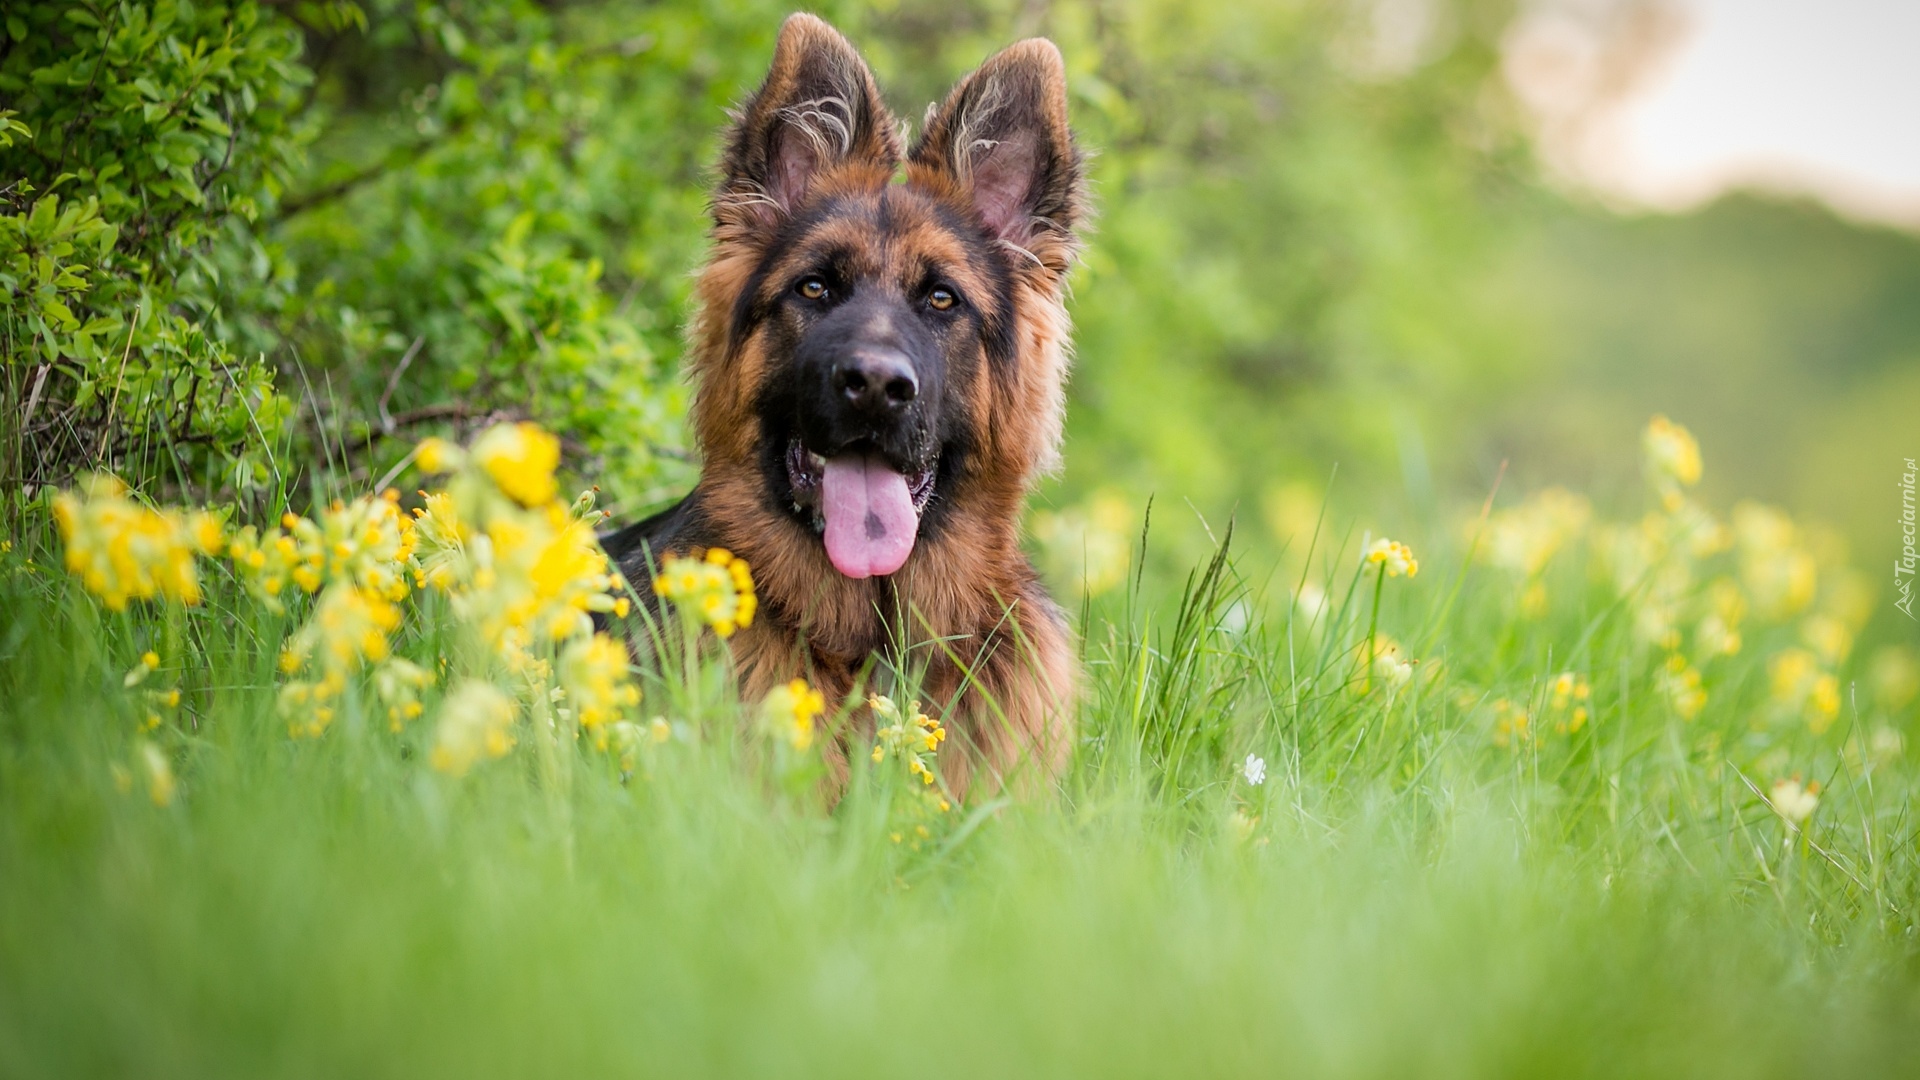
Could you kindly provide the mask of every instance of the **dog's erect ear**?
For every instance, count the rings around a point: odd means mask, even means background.
[[[1085,213],[1081,158],[1069,129],[1064,63],[1056,45],[1045,39],[1028,39],[1004,49],[956,86],[943,103],[929,111],[926,128],[910,155],[910,165],[943,174],[960,189],[992,234],[1057,273],[1064,274],[1074,254],[1074,229]]]
[[[736,115],[722,163],[723,179],[714,204],[719,222],[761,227],[779,222],[802,201],[819,173],[850,161],[865,162],[890,175],[902,156],[897,125],[881,100],[869,69],[851,44],[829,24],[809,14],[794,14],[783,23],[770,70],[762,86]]]

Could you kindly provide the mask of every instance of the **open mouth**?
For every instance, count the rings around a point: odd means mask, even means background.
[[[917,538],[919,520],[935,488],[935,470],[931,467],[903,474],[870,448],[856,444],[829,458],[808,450],[796,439],[790,442],[785,460],[796,512],[806,515],[823,536],[830,562],[845,576],[857,579],[894,574],[905,562]]]

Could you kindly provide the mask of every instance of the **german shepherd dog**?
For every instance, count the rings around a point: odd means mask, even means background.
[[[677,505],[604,541],[631,581],[649,581],[655,557],[721,546],[749,560],[760,599],[760,618],[729,639],[743,694],[750,701],[794,677],[806,677],[854,717],[826,749],[837,786],[844,783],[850,731],[872,727],[857,696],[867,687],[914,693],[953,730],[964,752],[941,754],[943,780],[958,793],[973,783],[1030,787],[1055,775],[1068,755],[1078,670],[1065,622],[1016,542],[1029,485],[1057,462],[1069,341],[1063,294],[1085,208],[1081,157],[1069,132],[1063,59],[1049,40],[1026,40],[997,53],[933,108],[910,151],[860,54],[828,23],[802,13],[785,20],[766,81],[734,115],[712,204],[713,252],[698,281],[698,310],[689,329],[693,428],[703,467],[695,489]],[[912,671],[911,684],[895,688],[888,675]]]

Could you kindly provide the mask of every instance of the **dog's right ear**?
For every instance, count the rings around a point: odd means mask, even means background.
[[[761,87],[735,115],[722,163],[723,180],[713,202],[717,224],[758,231],[778,225],[800,204],[821,173],[851,162],[870,165],[883,175],[890,175],[903,155],[898,127],[883,103],[870,70],[854,48],[839,32],[818,17],[803,13],[791,15],[782,25],[770,71]]]

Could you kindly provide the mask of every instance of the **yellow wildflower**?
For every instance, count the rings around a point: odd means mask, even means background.
[[[1650,422],[1643,436],[1643,445],[1650,477],[1661,495],[1665,507],[1670,511],[1679,509],[1682,502],[1679,486],[1692,486],[1699,481],[1702,471],[1702,460],[1697,442],[1687,429],[1671,421],[1663,415],[1656,415]]]
[[[1523,706],[1501,697],[1494,702],[1494,724],[1493,741],[1496,746],[1519,748],[1531,743],[1535,736],[1532,723],[1533,718],[1531,712]]]
[[[497,758],[504,756],[515,744],[511,729],[515,719],[515,708],[511,699],[497,687],[487,682],[470,679],[454,686],[441,706],[433,749],[430,755],[431,764],[436,769],[454,776],[464,776],[482,757]]]
[[[1814,734],[1823,734],[1837,717],[1841,706],[1839,684],[1836,676],[1821,670],[1816,657],[1806,649],[1794,647],[1782,650],[1769,659],[1768,670],[1771,695],[1777,715],[1790,717],[1796,714],[1803,716]]]
[[[1584,531],[1591,517],[1591,505],[1586,499],[1559,487],[1552,487],[1535,494],[1519,505],[1493,514],[1488,523],[1486,555],[1496,565],[1505,568],[1524,580],[1530,580],[1539,575],[1553,555],[1569,540]]]
[[[560,659],[561,684],[574,705],[579,725],[591,732],[595,732],[596,746],[603,746],[606,738],[598,729],[619,719],[625,711],[637,705],[641,698],[639,688],[632,683],[628,668],[628,656],[625,647],[603,633],[595,633],[571,646]]]
[[[1417,574],[1418,562],[1407,545],[1383,537],[1372,542],[1365,552],[1364,562],[1383,566],[1387,577],[1396,577],[1404,574],[1410,578]]]
[[[399,513],[397,492],[389,490],[376,497],[362,497],[349,502],[336,501],[315,520],[289,513],[283,515],[280,526],[262,533],[250,526],[238,532],[226,549],[237,575],[253,594],[274,611],[282,610],[280,597],[289,581],[311,595],[333,581],[362,586],[389,600],[402,600],[409,592],[405,574],[415,542],[414,523]]]
[[[1659,678],[1659,685],[1678,715],[1684,720],[1692,720],[1702,711],[1708,699],[1707,691],[1703,688],[1701,675],[1698,670],[1690,666],[1680,654],[1676,653],[1669,656]]]
[[[1396,690],[1410,682],[1416,661],[1408,659],[1399,643],[1383,634],[1375,636],[1372,663],[1375,676],[1385,682],[1390,689]]]
[[[415,453],[415,462],[422,471],[431,474],[443,474],[459,468],[466,458],[464,452],[457,446],[437,437],[429,437],[418,444]]]
[[[313,616],[292,636],[281,659],[281,669],[292,676],[312,668],[321,678],[312,682],[295,681],[282,688],[278,705],[294,736],[316,737],[324,732],[333,717],[332,701],[347,689],[348,679],[367,664],[386,660],[390,651],[388,634],[398,628],[401,617],[398,607],[374,591],[348,584],[336,584],[323,591]]]
[[[545,506],[554,499],[556,491],[554,472],[560,457],[560,445],[557,438],[533,423],[499,424],[490,429],[473,445],[473,459],[503,493],[525,508]]]
[[[158,596],[196,606],[201,598],[195,556],[213,552],[221,542],[219,523],[209,514],[150,509],[129,499],[125,484],[109,474],[95,474],[81,482],[81,497],[65,491],[55,498],[54,513],[66,546],[65,565],[91,593],[101,598],[110,610],[124,610],[129,600],[143,600]]]
[[[1696,628],[1695,639],[1700,655],[1707,657],[1718,655],[1735,655],[1741,650],[1743,643],[1740,627],[1747,613],[1747,602],[1739,586],[1729,579],[1721,578],[1714,581],[1708,590],[1709,609]]]
[[[640,755],[646,744],[647,737],[635,722],[622,720],[611,723],[605,728],[605,747],[617,758],[621,772],[625,774],[631,774],[639,763]]]
[[[795,679],[783,686],[777,687],[764,699],[761,707],[762,717],[769,729],[785,739],[796,751],[805,751],[811,747],[816,733],[816,720],[825,710],[824,696],[802,679]]]
[[[1798,545],[1798,532],[1789,516],[1776,508],[1745,501],[1733,509],[1733,529],[1739,548],[1741,579],[1758,612],[1763,617],[1776,620],[1792,616],[1806,607],[1815,596],[1819,579],[1818,566],[1813,556]]]
[[[253,596],[271,611],[278,613],[285,610],[281,598],[296,569],[302,569],[302,582],[311,584],[316,590],[320,583],[318,571],[307,560],[296,541],[278,527],[262,533],[254,526],[249,525],[240,530],[229,543],[226,553],[237,577]],[[316,551],[315,562],[324,563]]]
[[[1810,652],[1799,648],[1788,648],[1776,654],[1769,660],[1768,667],[1772,696],[1776,702],[1797,706],[1809,691],[1816,669],[1816,660]]]
[[[702,553],[696,551],[691,557],[667,556],[654,583],[654,591],[696,620],[712,627],[720,637],[729,637],[738,629],[750,626],[757,612],[757,597],[748,564],[724,548],[713,548]]]
[[[1585,677],[1573,672],[1563,672],[1554,678],[1550,687],[1549,709],[1555,717],[1554,724],[1556,732],[1573,735],[1584,727],[1589,717],[1588,701],[1591,695],[1590,685]]]
[[[419,699],[419,692],[433,683],[431,672],[406,660],[397,657],[388,659],[374,670],[373,683],[376,694],[386,707],[390,730],[400,732],[406,723],[421,715],[423,707]]]
[[[904,761],[910,775],[916,776],[930,786],[936,776],[922,755],[932,756],[947,737],[947,731],[939,721],[926,715],[917,702],[913,703],[910,720],[888,696],[871,694],[866,702],[878,720],[887,722],[876,730],[876,740],[871,759],[878,764],[891,754]]]
[[[461,521],[454,498],[447,492],[422,492],[423,506],[413,510],[415,543],[414,562],[416,585],[423,589],[430,586],[443,592],[450,590],[467,572],[467,543],[471,533]]]
[[[390,489],[378,497],[362,497],[350,503],[335,502],[316,523],[300,518],[292,529],[310,563],[315,552],[322,554],[326,581],[352,581],[392,601],[407,596],[405,569],[415,544],[413,521],[399,513],[397,493]]]
[[[1837,717],[1841,707],[1839,685],[1836,676],[1829,673],[1822,673],[1815,678],[1808,696],[1806,710],[1809,728],[1814,735],[1824,734]]]
[[[154,806],[163,808],[171,804],[176,792],[177,783],[168,757],[155,744],[143,740],[139,745],[141,763],[147,779],[147,793]]]
[[[470,587],[460,590],[458,606],[463,614],[479,623],[488,641],[499,648],[510,631],[523,632],[538,640],[560,641],[592,632],[591,612],[611,612],[618,605],[612,591],[619,585],[589,523],[569,517],[564,508],[552,503],[542,511],[495,518],[475,541]]]
[[[123,687],[130,689],[142,684],[159,667],[159,659],[158,654],[150,650],[143,653],[136,665],[127,672],[123,678]]]

